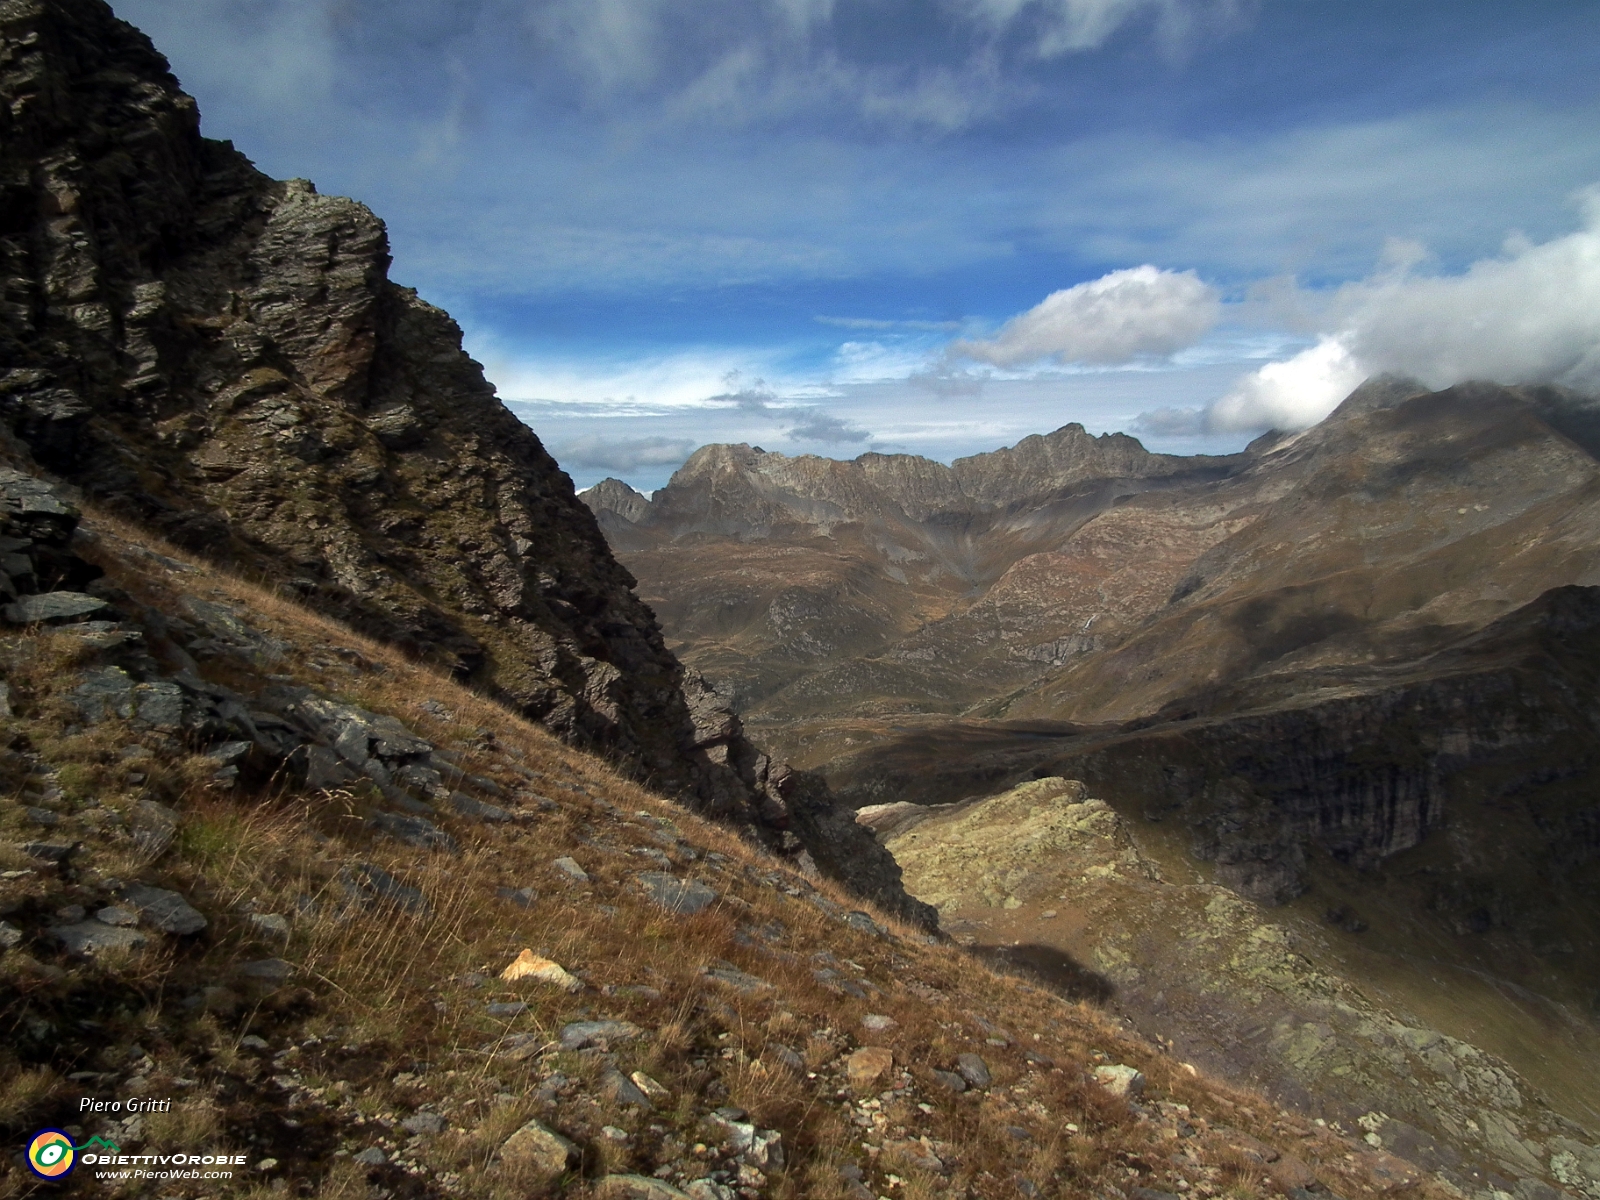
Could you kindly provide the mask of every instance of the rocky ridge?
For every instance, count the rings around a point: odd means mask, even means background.
[[[250,574],[275,580],[324,612],[442,666],[575,742],[613,754],[636,774],[828,870],[892,900],[893,869],[828,812],[825,787],[767,762],[693,677],[687,679],[572,486],[533,434],[499,403],[448,316],[389,279],[384,225],[358,202],[320,195],[309,182],[268,180],[230,145],[201,138],[197,110],[148,41],[100,0],[6,0],[0,7],[0,414],[23,444],[22,459],[82,488],[95,501]]]

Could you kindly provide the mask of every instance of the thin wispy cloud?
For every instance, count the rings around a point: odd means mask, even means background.
[[[905,319],[890,319],[819,316],[814,318],[817,323],[846,329],[884,332],[899,331],[932,332],[955,332],[962,328],[963,322],[954,320],[936,321]]]
[[[839,445],[864,443],[871,437],[871,433],[834,414],[814,409],[788,428],[788,438],[792,441],[818,442],[829,445]]]

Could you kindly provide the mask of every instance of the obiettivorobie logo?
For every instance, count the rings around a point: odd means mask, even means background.
[[[35,1134],[28,1145],[27,1158],[29,1166],[36,1175],[46,1179],[61,1179],[69,1175],[77,1164],[79,1152],[103,1148],[114,1155],[120,1155],[120,1146],[97,1136],[80,1145],[75,1145],[64,1131],[56,1129],[44,1129]]]
[[[79,1165],[105,1167],[136,1167],[133,1176],[139,1178],[231,1178],[231,1171],[204,1173],[170,1169],[221,1166],[241,1166],[247,1164],[248,1156],[241,1154],[124,1154],[115,1142],[96,1136],[77,1146],[63,1129],[45,1129],[37,1132],[30,1141],[27,1151],[28,1166],[38,1177],[51,1180],[64,1179]]]

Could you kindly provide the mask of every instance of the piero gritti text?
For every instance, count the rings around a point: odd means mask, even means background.
[[[124,1099],[101,1100],[86,1096],[79,1100],[79,1113],[119,1113],[136,1114],[163,1113],[171,1110],[172,1102],[171,1098],[131,1097]]]

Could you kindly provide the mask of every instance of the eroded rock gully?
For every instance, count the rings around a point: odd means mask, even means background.
[[[744,822],[777,848],[798,852],[807,836],[814,862],[914,917],[925,912],[903,898],[894,865],[829,816],[826,788],[764,761],[733,724],[711,735],[691,709],[681,668],[566,477],[535,436],[498,401],[449,316],[389,279],[385,227],[359,202],[320,195],[308,181],[271,181],[229,144],[200,137],[198,112],[147,39],[98,0],[4,0],[0,15],[0,412],[37,464],[81,488],[93,500],[248,573],[277,581],[319,609],[441,664],[577,744],[608,752],[638,777],[709,812]]]

